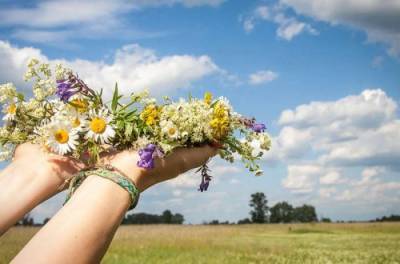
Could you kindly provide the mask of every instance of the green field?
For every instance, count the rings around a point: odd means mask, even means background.
[[[355,224],[293,224],[261,225],[177,226],[165,225],[121,226],[107,254],[102,263],[363,263],[400,263],[400,223],[357,223]],[[0,239],[0,263],[7,263],[39,228],[19,227],[11,230]]]

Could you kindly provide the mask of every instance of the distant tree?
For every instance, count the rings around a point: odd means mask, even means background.
[[[332,222],[330,218],[322,217],[321,220],[321,222],[327,223],[331,223]]]
[[[267,222],[268,210],[268,206],[267,204],[268,202],[264,193],[260,192],[258,192],[251,195],[250,206],[251,207],[253,208],[250,212],[252,222],[257,223],[263,223]]]
[[[272,207],[270,209],[270,222],[273,223],[288,223],[293,221],[294,219],[294,211],[293,206],[289,204],[290,203],[283,201],[285,202],[280,202],[276,204]]]
[[[318,220],[317,217],[316,211],[314,206],[304,204],[303,206],[297,207],[294,210],[294,221],[299,222],[315,222]]]
[[[164,223],[169,224],[181,224],[184,222],[184,218],[182,214],[176,213],[178,214],[172,214],[170,210],[165,210],[161,215],[142,213],[138,213],[127,215],[123,220],[122,224],[160,224]]]
[[[206,224],[210,225],[219,225],[220,224],[219,220],[212,220]]]
[[[165,210],[162,214],[161,219],[162,217],[162,222],[165,223],[170,224],[172,223],[172,219],[173,215],[170,210]]]
[[[390,215],[389,217],[385,216],[383,216],[382,218],[378,218],[374,221],[379,222],[387,222],[396,221],[400,221],[400,215]]]
[[[249,218],[245,218],[245,219],[240,220],[236,223],[239,224],[248,224],[252,223],[250,219]]]
[[[184,216],[182,214],[176,213],[178,214],[174,214],[172,217],[171,223],[176,224],[183,224],[184,220]]]

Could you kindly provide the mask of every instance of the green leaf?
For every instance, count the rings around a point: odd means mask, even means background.
[[[20,101],[24,101],[25,96],[24,98],[24,94],[20,93],[17,93],[17,97],[19,100]]]
[[[130,138],[132,134],[133,128],[132,124],[130,123],[126,123],[125,130],[125,136],[126,138]]]
[[[120,97],[119,98],[118,91],[118,85],[116,82],[115,87],[112,100],[111,108],[113,112],[115,112],[117,108],[118,105],[118,101]]]

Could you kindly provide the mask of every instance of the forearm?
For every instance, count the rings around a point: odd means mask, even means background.
[[[7,229],[13,225],[27,213],[39,204],[57,193],[60,186],[60,179],[54,175],[42,175],[45,173],[28,167],[17,162],[11,162],[0,174],[0,235],[4,233]]]
[[[111,241],[114,234],[121,222],[130,204],[129,194],[122,188],[110,180],[95,176],[89,176],[82,184],[64,207],[44,226],[14,259],[12,263],[70,263],[72,259],[74,263],[98,263],[105,253],[108,246]]]

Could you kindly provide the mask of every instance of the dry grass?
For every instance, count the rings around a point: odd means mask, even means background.
[[[163,225],[121,226],[108,252],[103,261],[105,263],[400,263],[400,223],[357,223],[355,224],[298,224],[276,225],[206,226],[179,226]],[[19,228],[11,229],[0,241],[0,263],[7,263],[38,229],[34,228]]]

